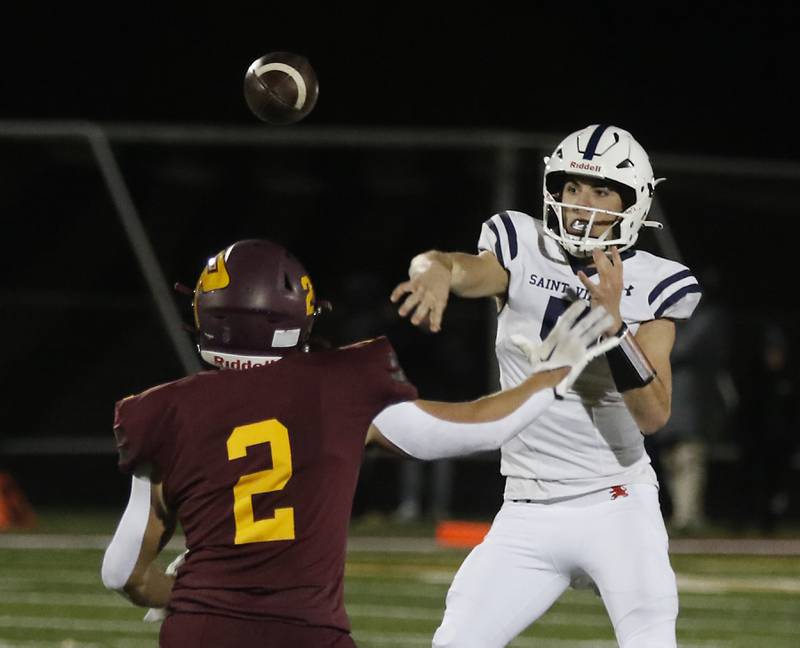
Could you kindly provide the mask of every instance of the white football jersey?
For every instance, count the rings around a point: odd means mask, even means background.
[[[502,447],[501,472],[506,478],[505,498],[537,500],[571,496],[626,483],[657,483],[640,431],[615,386],[605,357],[599,357],[588,365],[564,399],[556,402],[531,425]],[[520,212],[508,211],[492,216],[482,227],[478,248],[493,253],[509,274],[507,301],[498,316],[496,350],[502,388],[509,388],[522,382],[532,371],[527,359],[510,340],[513,334],[521,334],[532,340],[544,339],[562,313],[575,298],[591,299],[575,273],[580,268],[596,282],[596,271],[570,256],[553,240],[542,233],[542,222]],[[622,252],[624,286],[621,299],[621,317],[634,334],[641,323],[660,318],[679,320],[690,318],[700,298],[700,287],[689,269],[679,263],[642,251],[631,249]]]

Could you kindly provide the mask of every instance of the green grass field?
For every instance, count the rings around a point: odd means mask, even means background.
[[[109,534],[115,522],[107,514],[86,514],[78,518],[44,517],[41,531],[31,536],[0,534],[0,647],[22,647],[57,646],[63,648],[106,646],[125,648],[156,645],[157,627],[141,622],[143,612],[103,588],[98,578],[104,537],[92,534]],[[680,646],[713,646],[790,648],[800,645],[800,556],[674,555],[673,560],[681,591],[681,613],[678,625]],[[361,648],[430,646],[430,638],[441,617],[446,589],[466,551],[436,549],[429,540],[388,536],[371,540],[376,524],[356,526],[347,566],[346,598],[356,640]],[[521,647],[615,647],[612,630],[600,600],[590,593],[570,591],[535,625],[510,645]],[[173,549],[164,552],[164,564],[178,552]],[[410,531],[423,533],[427,527],[422,525]],[[86,535],[74,534],[77,527]]]

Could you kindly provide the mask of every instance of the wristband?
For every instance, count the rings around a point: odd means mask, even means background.
[[[627,325],[623,323],[615,335],[620,339],[620,344],[606,353],[606,357],[617,389],[620,393],[633,389],[644,387],[655,379],[656,372],[628,329]]]

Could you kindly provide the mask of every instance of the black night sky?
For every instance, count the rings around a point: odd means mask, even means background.
[[[321,12],[309,5],[225,7],[196,3],[190,10],[178,3],[157,8],[135,5],[84,13],[37,6],[36,15],[10,15],[4,21],[4,68],[0,80],[0,118],[52,118],[171,123],[253,124],[241,97],[241,79],[249,62],[268,51],[287,50],[306,54],[318,71],[322,91],[316,110],[306,123],[317,125],[360,125],[470,129],[482,128],[565,133],[592,122],[615,123],[630,129],[649,150],[742,157],[798,158],[793,126],[796,116],[798,10],[793,3],[692,3],[691,7],[656,3],[596,2],[589,6],[526,6],[525,11],[447,12],[413,6]]]

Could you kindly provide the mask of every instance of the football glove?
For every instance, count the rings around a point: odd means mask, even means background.
[[[164,608],[149,608],[143,619],[144,622],[151,623],[157,623],[162,622],[166,617],[168,611]],[[179,567],[185,562],[185,558],[188,553],[188,549],[186,549],[175,558],[165,569],[165,574],[169,576],[175,576]]]
[[[579,300],[572,303],[563,314],[545,340],[540,343],[534,343],[524,336],[519,334],[511,335],[511,341],[527,356],[534,373],[564,367],[570,367],[570,372],[555,388],[556,395],[563,398],[587,364],[592,360],[618,345],[621,341],[616,336],[600,337],[612,325],[613,319],[601,305],[585,312],[592,307],[586,302]]]

